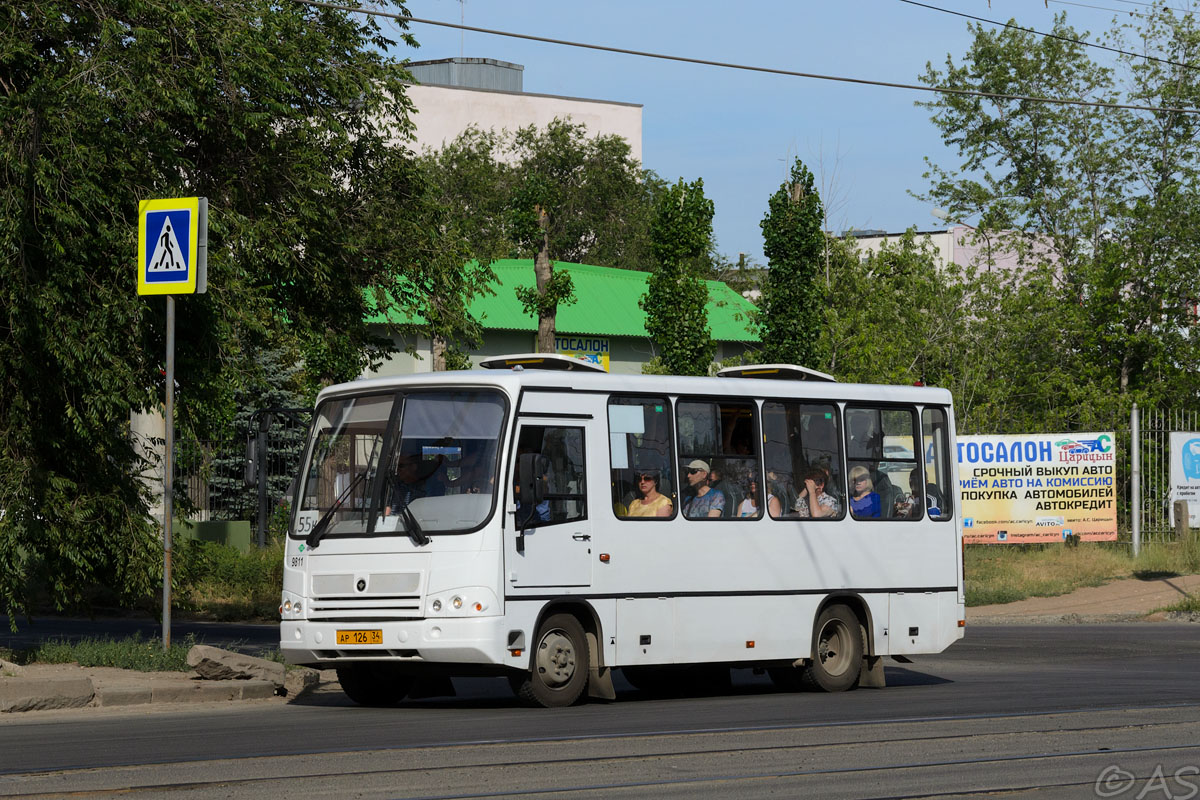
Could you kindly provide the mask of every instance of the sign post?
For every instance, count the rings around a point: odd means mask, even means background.
[[[143,200],[139,204],[138,259],[137,289],[139,295],[166,295],[165,446],[163,492],[163,535],[164,557],[163,595],[163,649],[169,651],[171,635],[171,595],[174,441],[175,294],[203,294],[207,287],[207,198],[187,198]]]

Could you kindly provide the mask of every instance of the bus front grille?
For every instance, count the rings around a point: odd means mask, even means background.
[[[364,598],[313,597],[309,604],[307,618],[311,620],[376,619],[417,619],[422,617],[422,601],[419,596],[399,597],[377,597]]]

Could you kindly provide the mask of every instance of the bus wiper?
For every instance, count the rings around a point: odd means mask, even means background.
[[[406,504],[398,511],[405,524],[406,531],[410,537],[417,546],[423,546],[429,544],[430,540],[428,536],[424,534],[417,520]]]
[[[367,472],[363,470],[355,476],[331,506],[316,523],[305,540],[306,544],[309,548],[317,547],[329,528],[334,513],[339,510],[352,493],[356,486],[365,479]]]

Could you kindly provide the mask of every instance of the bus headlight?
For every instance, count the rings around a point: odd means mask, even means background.
[[[498,601],[494,592],[486,587],[472,586],[430,594],[427,598],[427,607],[429,616],[444,616],[463,617],[477,615],[497,606]]]

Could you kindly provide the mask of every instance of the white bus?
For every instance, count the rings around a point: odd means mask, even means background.
[[[505,675],[523,701],[561,707],[588,697],[614,699],[613,668],[638,687],[728,681],[730,667],[762,668],[784,689],[809,684],[830,691],[884,685],[881,657],[940,652],[963,635],[964,609],[961,532],[955,511],[954,421],[950,392],[939,388],[839,384],[814,371],[782,366],[739,368],[714,378],[608,375],[562,357],[533,355],[495,358],[488,369],[362,380],[321,391],[286,546],[281,611],[281,648],[288,662],[336,670],[344,692],[360,705],[393,705],[411,693],[450,692],[450,676]]]

